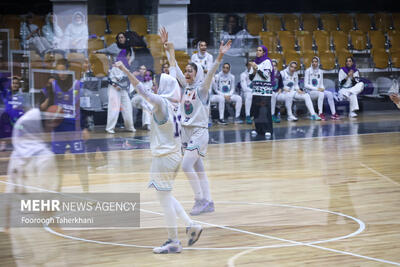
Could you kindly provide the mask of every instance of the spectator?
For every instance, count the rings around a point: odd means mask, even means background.
[[[45,24],[42,28],[42,32],[45,39],[48,41],[52,48],[60,48],[63,35],[63,33],[62,29],[58,26],[57,21],[57,17],[52,13],[48,13],[46,16],[45,20]]]
[[[360,75],[359,71],[356,67],[354,60],[351,56],[346,59],[346,66],[341,68],[338,75],[339,77],[340,90],[339,91],[339,99],[345,99],[349,100],[350,104],[350,108],[349,117],[353,118],[357,117],[357,113],[355,111],[359,110],[357,95],[363,91],[364,87],[364,83],[359,80]]]
[[[33,23],[33,15],[32,13],[28,13],[24,21],[21,25],[20,32],[22,49],[29,50],[35,50],[42,56],[47,50],[51,49],[51,46],[47,39],[42,37],[40,34],[40,30],[38,26],[34,24]]]
[[[106,131],[111,134],[115,133],[114,129],[116,125],[118,118],[120,110],[124,120],[125,128],[129,131],[134,132],[136,131],[133,125],[133,121],[132,106],[130,102],[129,93],[130,85],[128,77],[118,68],[112,67],[109,73],[110,84],[108,87],[108,105],[107,122]],[[117,58],[117,61],[121,61],[129,68],[131,60],[130,50],[122,49]]]
[[[78,11],[73,14],[71,23],[66,27],[64,34],[65,34],[64,39],[64,49],[75,50],[78,52],[85,53],[88,47],[88,29],[85,17],[83,13]]]
[[[220,40],[225,44],[228,40],[232,40],[232,45],[231,49],[227,53],[227,55],[232,56],[241,56],[249,47],[248,40],[253,38],[251,36],[244,28],[240,26],[239,21],[239,16],[230,14],[225,17],[225,24],[223,30],[220,35]]]

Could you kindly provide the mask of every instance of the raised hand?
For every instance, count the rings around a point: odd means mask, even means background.
[[[164,44],[168,42],[168,33],[165,28],[166,27],[161,27],[159,31],[159,34],[161,38],[162,43]]]
[[[114,66],[118,68],[123,71],[125,70],[123,69],[127,69],[126,68],[123,62],[122,61],[118,61],[114,63]]]
[[[172,42],[167,42],[163,44],[165,45],[164,46],[166,50],[170,51],[174,49],[174,46]]]
[[[225,44],[223,44],[222,40],[220,46],[219,50],[219,53],[224,54],[231,48],[232,40],[230,40]]]

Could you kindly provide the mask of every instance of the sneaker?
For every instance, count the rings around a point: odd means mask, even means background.
[[[311,116],[310,119],[311,120],[321,121],[320,120],[322,119],[317,115],[315,114]]]
[[[136,132],[136,130],[133,126],[133,128],[126,130],[129,132]]]
[[[201,225],[197,224],[192,224],[191,226],[186,228],[186,233],[188,237],[188,246],[192,246],[199,238],[203,230]]]
[[[326,118],[324,114],[322,113],[321,112],[318,116],[320,117],[322,121],[326,121]]]
[[[290,121],[297,121],[298,119],[298,118],[292,115],[290,116],[288,116],[287,120]]]
[[[350,112],[349,115],[350,118],[354,118],[358,116],[357,113],[353,112]]]
[[[143,130],[150,131],[150,125],[146,124],[144,125],[143,126]]]
[[[336,113],[332,115],[331,118],[333,120],[340,120],[340,116]]]
[[[182,246],[180,241],[174,241],[170,239],[168,239],[162,246],[154,248],[153,251],[153,253],[158,254],[165,254],[176,253],[180,253],[182,250]]]
[[[218,119],[217,123],[221,125],[227,125],[227,122],[223,119]]]
[[[251,133],[252,136],[256,136],[257,134],[258,133],[254,130],[252,130]]]
[[[208,125],[209,128],[212,127],[212,120],[213,119],[209,118]]]
[[[265,135],[266,138],[270,139],[271,137],[271,133],[270,132],[266,132]]]
[[[204,200],[207,201],[207,206],[203,209],[202,213],[206,213],[213,212],[215,211],[214,202],[212,201],[210,201]]]
[[[280,118],[274,115],[272,115],[272,121],[275,123],[280,123]]]
[[[208,203],[208,201],[201,199],[203,200],[195,200],[195,203],[190,213],[192,216],[198,215],[203,212],[203,210],[207,207]]]
[[[246,124],[252,124],[253,121],[252,120],[250,116],[246,116]]]
[[[239,118],[235,118],[234,123],[237,124],[243,124],[244,123],[243,120],[242,120],[238,117]]]
[[[112,128],[111,130],[106,130],[107,133],[111,134],[115,134],[115,132]]]

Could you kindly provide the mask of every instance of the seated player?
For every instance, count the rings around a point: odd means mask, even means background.
[[[235,102],[235,115],[234,122],[240,124],[244,122],[240,118],[241,109],[242,105],[242,99],[239,95],[235,94],[235,79],[234,75],[230,73],[230,63],[224,63],[222,67],[222,71],[215,75],[214,80],[214,85],[213,83],[214,90],[218,95],[223,96],[226,103]],[[224,114],[224,110],[221,113],[220,113]]]
[[[182,245],[178,238],[176,218],[178,216],[184,221],[187,227],[186,232],[189,239],[187,244],[191,247],[198,239],[202,231],[201,225],[194,223],[188,216],[179,202],[172,196],[173,183],[182,161],[180,131],[180,120],[178,115],[179,105],[181,97],[180,88],[176,79],[169,75],[161,73],[159,85],[155,93],[145,89],[143,84],[133,75],[129,71],[121,61],[114,64],[121,69],[128,76],[136,91],[147,101],[152,105],[150,140],[150,145],[153,158],[151,166],[149,187],[155,188],[161,205],[163,209],[168,232],[168,239],[162,246],[154,248],[153,252],[157,254],[176,253],[180,253],[182,249]]]
[[[331,119],[334,120],[338,120],[339,116],[336,112],[334,100],[334,96],[332,92],[325,90],[323,82],[323,71],[319,68],[320,62],[319,58],[316,56],[312,58],[312,63],[310,67],[305,71],[304,84],[305,88],[310,95],[312,100],[318,99],[318,113],[321,120],[325,120],[325,116],[323,112],[323,106],[324,98],[326,97],[332,114]]]
[[[282,77],[283,84],[283,88],[286,93],[286,97],[290,98],[288,99],[288,120],[290,121],[297,120],[297,118],[293,116],[291,109],[291,105],[292,103],[291,99],[296,100],[300,100],[304,101],[311,116],[310,119],[313,120],[321,120],[321,118],[316,114],[309,94],[300,89],[299,85],[299,81],[298,74],[296,70],[297,66],[298,66],[297,62],[293,61],[289,63],[288,67],[284,70],[280,72]]]
[[[274,89],[273,94],[271,98],[271,110],[272,118],[273,122],[278,123],[280,123],[280,117],[275,115],[276,111],[276,105],[277,101],[285,103],[287,109],[289,105],[288,101],[292,98],[286,96],[285,91],[282,90],[283,86],[282,77],[278,69],[278,61],[274,59],[272,59],[272,64],[274,68],[274,80],[275,78]]]
[[[339,79],[340,88],[339,93],[339,99],[343,98],[349,100],[350,104],[350,109],[349,118],[353,118],[357,117],[357,113],[355,111],[359,110],[357,95],[363,91],[364,87],[364,83],[359,80],[360,75],[359,71],[356,66],[352,57],[348,57],[346,60],[346,66],[341,68],[338,75]]]
[[[249,74],[251,67],[251,66],[248,61],[247,63],[246,61],[246,70],[240,74],[240,85],[243,93],[243,97],[245,100],[245,109],[246,123],[248,124],[252,124],[252,120],[250,114],[252,102],[252,89],[250,88],[250,84],[251,82],[249,78]]]

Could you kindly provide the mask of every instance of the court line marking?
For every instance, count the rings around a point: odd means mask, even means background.
[[[368,133],[351,134],[345,135],[322,136],[309,137],[291,138],[283,139],[261,140],[247,141],[243,141],[227,143],[217,143],[211,144],[209,142],[208,146],[225,145],[251,144],[252,143],[273,142],[294,141],[303,140],[322,139],[327,138],[325,139],[344,137],[350,137],[368,135],[392,134],[399,134],[400,132],[400,131],[394,131],[390,132]],[[120,149],[105,151],[106,153],[119,152],[127,152],[136,151],[138,150],[143,151],[147,150],[150,151],[150,148],[138,148],[134,149]],[[93,152],[89,152],[81,153],[82,154],[90,154],[101,153],[102,151],[98,150],[100,151]],[[8,159],[11,157],[1,157],[1,159]],[[66,155],[76,155],[70,153]]]
[[[381,173],[371,167],[370,167],[367,165],[361,162],[360,165],[361,166],[365,168],[376,175],[391,183],[395,185],[400,186],[400,183]]]
[[[275,240],[289,243],[295,246],[306,246],[337,253],[340,254],[352,256],[369,260],[388,264],[400,266],[400,263],[353,253],[335,249],[328,248],[316,245],[314,246],[315,242],[308,243],[291,240],[268,235],[261,234],[243,230],[225,226],[222,226],[210,223],[202,222],[197,220],[193,220],[196,222],[211,226],[228,230],[235,231],[248,234]],[[360,220],[351,216],[340,213],[314,208],[307,207],[293,206],[285,204],[274,204],[251,202],[237,202],[242,204],[244,203],[256,205],[283,206],[284,207],[300,208],[330,213],[346,217],[354,220],[359,223],[360,227],[357,231],[351,234],[347,235],[347,237],[355,235],[356,232],[358,234],[365,230],[365,224]],[[110,245],[129,246],[126,244],[122,244],[92,240],[65,235],[61,233],[55,232],[52,228],[51,230],[48,226],[44,226],[44,229],[53,234],[70,239],[83,241],[93,243]],[[60,194],[62,193],[54,191],[31,186],[27,186],[8,182],[0,181],[1,183],[10,184],[17,186],[34,188],[38,190],[57,193]],[[154,212],[149,210],[139,209],[142,211],[154,214],[163,215],[162,213]],[[185,248],[183,249],[204,250],[209,250],[209,248]],[[253,252],[257,249],[267,248],[266,246],[250,248]],[[149,246],[145,246],[129,245],[130,247],[135,246],[133,247],[153,248]],[[222,201],[218,203],[235,203],[228,201]],[[234,260],[238,258],[237,256],[233,261],[230,266],[234,266]],[[220,248],[226,250],[230,248]],[[335,237],[330,240],[335,240]],[[242,254],[239,255],[244,255],[244,251]],[[277,246],[278,248],[283,246]],[[336,237],[336,241],[338,240]]]
[[[329,239],[309,242],[309,243],[314,244],[337,241],[355,236],[359,234],[365,230],[365,223],[358,219],[348,215],[336,212],[314,208],[288,205],[284,204],[276,204],[253,202],[220,201],[216,203],[227,204],[258,205],[283,207],[303,209],[333,214],[351,219],[359,224],[359,228],[354,232],[347,235]],[[154,248],[154,246],[148,246],[129,244],[125,244],[92,240],[71,236],[56,232],[48,226],[44,226],[45,230],[53,234],[66,238],[85,242],[127,247],[150,248]],[[194,220],[192,220],[198,223],[218,228],[242,233],[270,239],[280,240],[272,236],[257,233],[243,230],[236,228],[225,226]],[[62,194],[64,193],[32,186],[28,186],[4,181],[0,181],[0,183],[13,185],[52,193]],[[240,249],[259,248],[257,247],[239,247],[209,248],[183,248],[189,250],[229,250]],[[266,247],[279,247],[296,246],[296,244],[281,244],[277,245],[271,245]],[[163,213],[156,212],[144,209],[139,209],[144,212],[163,216]],[[144,202],[140,205],[153,204],[158,202]],[[192,201],[181,201],[181,203],[192,203]]]

